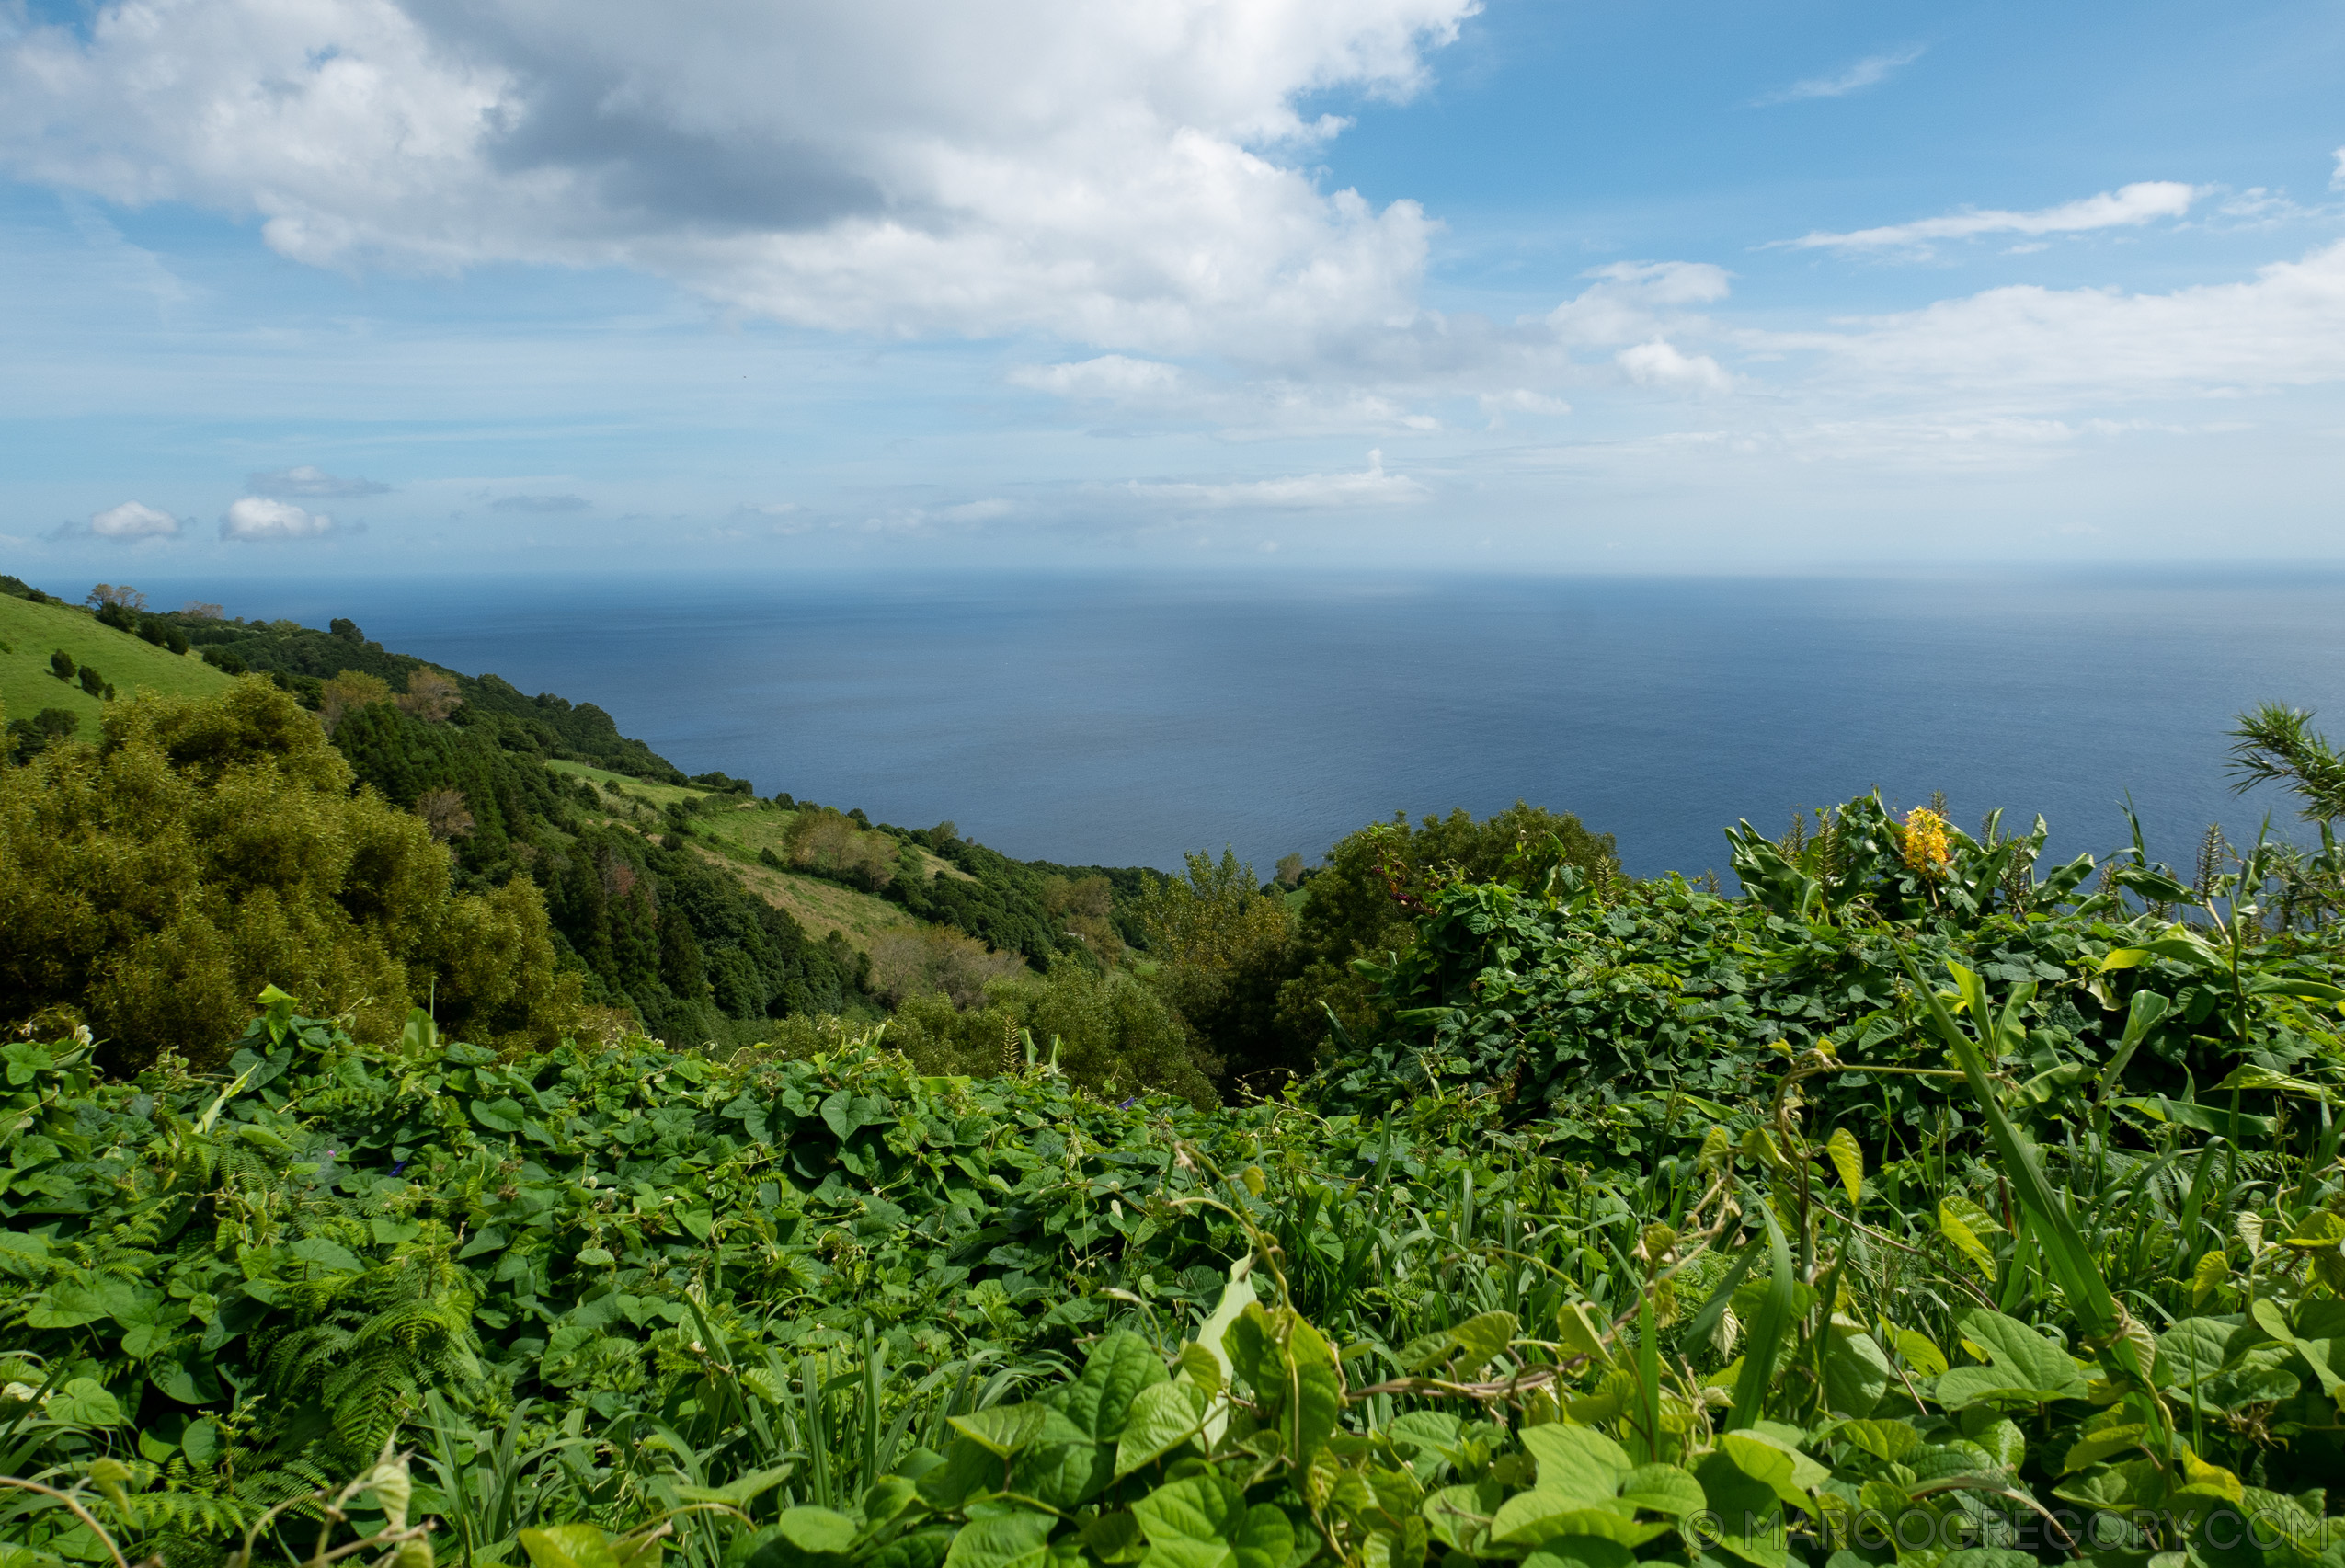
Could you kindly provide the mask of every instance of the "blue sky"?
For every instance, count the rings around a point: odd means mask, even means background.
[[[2345,6],[1489,4],[1446,0],[771,4],[707,0],[648,14],[612,0],[143,0],[0,11],[0,561],[25,576],[1179,564],[1691,571],[2046,560],[2336,559],[2345,417]]]

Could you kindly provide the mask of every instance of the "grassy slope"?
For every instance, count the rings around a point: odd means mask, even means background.
[[[142,687],[177,694],[206,695],[223,690],[231,680],[191,655],[181,657],[97,622],[91,615],[65,607],[0,595],[0,641],[12,651],[0,651],[0,701],[7,718],[29,717],[43,707],[63,707],[81,717],[84,735],[93,733],[104,704],[74,682],[58,681],[48,670],[51,651],[62,648],[78,664],[92,663],[123,698]]]
[[[553,761],[547,765],[565,776],[588,778],[599,785],[616,781],[627,800],[646,803],[650,809],[632,819],[616,814],[610,819],[650,833],[662,830],[657,813],[670,802],[713,797],[717,807],[693,818],[696,847],[702,854],[725,864],[761,897],[789,913],[818,940],[836,930],[855,948],[865,951],[880,932],[918,928],[923,924],[897,905],[875,896],[798,873],[775,871],[758,863],[757,851],[769,845],[780,852],[787,826],[795,814],[760,800],[642,781],[601,768],[567,761]],[[922,850],[931,875],[967,875]]]

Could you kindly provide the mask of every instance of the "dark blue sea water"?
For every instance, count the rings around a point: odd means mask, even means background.
[[[1942,789],[1966,826],[1992,805],[2049,818],[2061,856],[2124,841],[2120,800],[2130,792],[2161,855],[2185,865],[2210,819],[2252,836],[2264,811],[2294,831],[2287,802],[2271,790],[2240,800],[2224,786],[2225,729],[2234,712],[2268,698],[2326,709],[2345,739],[2345,576],[2330,570],[2263,575],[2004,576],[1888,579],[904,578],[465,579],[162,584],[154,600],[217,599],[234,614],[353,619],[386,647],[599,705],[688,772],[720,769],[779,790],[914,827],[944,820],[1014,857],[1173,866],[1184,851],[1232,844],[1262,870],[1288,850],[1315,860],[1337,836],[1396,809],[1489,812],[1523,797],[1614,833],[1631,872],[1725,870],[1722,829],[1741,817],[1779,832],[1794,806],[1819,806],[1874,788],[1901,808]]]

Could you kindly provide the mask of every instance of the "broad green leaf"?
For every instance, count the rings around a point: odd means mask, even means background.
[[[784,1510],[775,1521],[784,1539],[800,1551],[811,1554],[845,1552],[860,1531],[853,1518],[834,1510],[811,1505],[798,1505]]]
[[[1635,1521],[1628,1512],[1608,1506],[1583,1507],[1565,1496],[1536,1489],[1511,1498],[1502,1505],[1491,1526],[1491,1540],[1504,1544],[1532,1545],[1563,1536],[1592,1536],[1632,1548],[1672,1530],[1668,1524]]]
[[[306,1273],[351,1274],[362,1272],[364,1265],[359,1258],[346,1248],[324,1238],[307,1238],[293,1242],[284,1250],[291,1258],[306,1266]]]
[[[1573,1506],[1600,1504],[1614,1497],[1632,1467],[1626,1450],[1592,1428],[1552,1422],[1525,1429],[1520,1436],[1524,1447],[1538,1462],[1537,1490],[1571,1502]]]
[[[945,1568],[1039,1568],[1047,1555],[1047,1544],[1055,1522],[1050,1515],[1022,1512],[972,1519],[955,1536],[945,1559]]]
[[[1860,1329],[1836,1322],[1830,1327],[1830,1342],[1825,1362],[1825,1403],[1829,1412],[1860,1417],[1870,1414],[1895,1377],[1887,1357],[1870,1335]]]
[[[1285,1568],[1297,1551],[1297,1532],[1294,1525],[1282,1509],[1268,1503],[1256,1505],[1247,1510],[1235,1542],[1239,1568]]]
[[[1833,1433],[1877,1458],[1891,1462],[1898,1461],[1921,1441],[1920,1435],[1913,1426],[1903,1421],[1888,1420],[1856,1420],[1840,1423]]]
[[[1155,1350],[1137,1335],[1121,1330],[1107,1334],[1093,1347],[1079,1379],[1056,1392],[1057,1407],[1088,1436],[1100,1441],[1114,1441],[1123,1430],[1135,1397],[1143,1390],[1167,1380],[1164,1368]]]
[[[1112,1564],[1130,1562],[1138,1560],[1144,1541],[1136,1515],[1127,1511],[1086,1517],[1079,1521],[1078,1529],[1084,1545],[1101,1562]]]
[[[513,1099],[506,1098],[494,1101],[473,1100],[468,1107],[473,1118],[483,1127],[492,1131],[510,1136],[520,1132],[525,1116],[525,1108]]]
[[[1012,1405],[995,1405],[966,1414],[948,1417],[949,1424],[972,1441],[999,1457],[1010,1458],[1042,1436],[1048,1409],[1036,1402]]]
[[[1201,1345],[1192,1342],[1183,1347],[1179,1359],[1179,1372],[1207,1393],[1210,1399],[1225,1391],[1224,1373],[1219,1358]]]
[[[62,1279],[40,1295],[32,1298],[26,1310],[25,1323],[35,1329],[69,1329],[111,1317],[113,1299],[102,1287],[109,1282],[80,1279]]]
[[[1974,1309],[1958,1322],[1962,1333],[1987,1350],[1993,1364],[1987,1368],[1965,1367],[1950,1370],[1938,1379],[1933,1396],[1950,1410],[1989,1398],[2017,1397],[2041,1402],[2055,1399],[2087,1397],[2087,1379],[2065,1350],[2022,1322],[1983,1309]]]
[[[2062,1462],[2062,1473],[2073,1473],[2138,1448],[2149,1430],[2144,1423],[2134,1422],[2104,1428],[2089,1433],[2068,1447]]]
[[[1502,1311],[1491,1311],[1480,1314],[1457,1326],[1449,1332],[1458,1350],[1457,1360],[1460,1370],[1470,1373],[1482,1368],[1503,1352],[1516,1335],[1518,1322],[1513,1314]]]
[[[1013,1465],[1009,1490],[1062,1511],[1071,1511],[1104,1487],[1113,1478],[1115,1451],[1110,1446],[1087,1440],[1080,1443],[1036,1443],[1021,1453]]]
[[[1705,1543],[1760,1568],[1787,1568],[1789,1554],[1782,1504],[1775,1485],[1749,1474],[1722,1448],[1704,1458],[1694,1472],[1708,1503],[1701,1537]],[[1772,1449],[1782,1462],[1782,1477],[1789,1482],[1789,1458]],[[1765,1448],[1745,1436],[1744,1446]]]
[[[1200,1433],[1210,1404],[1205,1393],[1192,1384],[1167,1380],[1141,1389],[1131,1402],[1127,1416],[1117,1439],[1114,1472],[1118,1479],[1150,1463]]]
[[[125,1415],[113,1395],[100,1383],[89,1378],[71,1378],[51,1394],[45,1413],[53,1421],[91,1427],[110,1427],[128,1424]]]
[[[1680,1517],[1699,1512],[1706,1505],[1702,1488],[1691,1474],[1674,1465],[1650,1464],[1634,1468],[1622,1482],[1619,1500],[1648,1510]]]
[[[1990,1456],[1994,1463],[2003,1470],[2016,1473],[2024,1460],[2027,1449],[2025,1435],[2018,1425],[2008,1418],[2000,1418],[1987,1424],[1972,1434],[1971,1439]]]
[[[2159,1335],[2153,1370],[2156,1380],[2165,1387],[2185,1389],[2221,1371],[2239,1351],[2260,1337],[2259,1332],[2240,1316],[2189,1318],[2176,1322]]]
[[[1243,1495],[1234,1482],[1218,1472],[1207,1472],[1161,1486],[1133,1505],[1133,1512],[1144,1535],[1152,1542],[1178,1539],[1210,1541],[1234,1537],[1246,1508]]]
[[[567,1524],[520,1531],[520,1541],[534,1568],[620,1568],[619,1560],[602,1529],[590,1524]]]

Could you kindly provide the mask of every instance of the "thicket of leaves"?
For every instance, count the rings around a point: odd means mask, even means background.
[[[213,1063],[263,984],[280,979],[337,1008],[354,1008],[374,1028],[395,1027],[410,999],[437,994],[444,1016],[481,1040],[549,1045],[578,1026],[578,982],[558,977],[543,900],[526,880],[478,894],[454,891],[447,854],[418,818],[353,789],[352,772],[309,715],[283,693],[247,681],[215,699],[144,698],[110,704],[97,743],[53,746],[27,765],[0,768],[0,990],[17,1018],[44,1008],[71,1009],[97,1024],[120,1059],[137,1062],[170,1047]]]
[[[1000,1060],[950,1013],[917,1039],[794,1023],[791,1050],[706,1055],[642,1040],[508,1056],[442,1041],[422,1015],[386,1044],[357,1041],[277,995],[222,1074],[164,1059],[132,1081],[102,1079],[74,1041],[2,1049],[0,1266],[17,1285],[0,1322],[0,1471],[51,1488],[14,1504],[0,1540],[82,1562],[106,1559],[97,1528],[179,1565],[228,1553],[310,1561],[310,1539],[391,1540],[423,1518],[443,1560],[608,1568],[678,1554],[699,1568],[1627,1568],[1639,1561],[1702,1568],[2345,1568],[2328,1490],[2345,1471],[2345,1066],[2332,936],[2267,914],[2285,866],[2259,848],[2182,881],[2142,854],[2039,873],[2040,837],[1967,836],[1855,802],[1813,837],[1735,836],[1744,898],[1584,876],[1562,855],[1497,882],[1426,878],[1415,942],[1378,971],[1390,1024],[1311,1085],[1236,1110],[1086,1093],[1037,1041],[1047,988],[1000,1016]],[[1069,1021],[1131,980],[1054,968]]]

